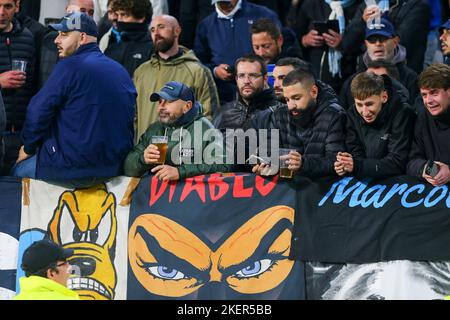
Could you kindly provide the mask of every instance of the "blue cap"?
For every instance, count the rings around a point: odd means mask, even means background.
[[[450,19],[448,20],[443,24],[440,26],[439,30],[441,33],[443,29],[450,29]]]
[[[154,102],[159,101],[160,98],[170,101],[175,101],[180,99],[184,101],[190,101],[195,102],[195,96],[193,90],[189,87],[182,83],[173,81],[165,84],[163,88],[159,91],[154,93],[150,95],[150,101]]]
[[[377,35],[386,36],[384,37],[391,38],[395,36],[396,36],[395,28],[394,27],[390,21],[384,18],[379,19],[381,20],[373,20],[372,24],[366,26],[365,32],[366,34],[365,39],[369,38],[370,36]]]
[[[64,32],[78,31],[94,37],[98,37],[98,29],[96,24],[92,18],[85,14],[80,12],[74,12],[63,17],[59,24],[50,24],[49,27],[57,31]]]

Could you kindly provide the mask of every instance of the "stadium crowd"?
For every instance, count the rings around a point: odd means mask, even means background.
[[[44,1],[0,0],[0,175],[34,178],[76,187],[85,187],[120,175],[139,176],[151,172],[160,180],[176,180],[213,172],[250,171],[263,175],[278,174],[278,167],[263,158],[265,154],[246,143],[243,161],[238,161],[238,148],[231,148],[234,153],[230,162],[223,142],[240,130],[268,131],[267,140],[291,151],[286,157],[288,168],[296,174],[312,178],[332,175],[381,178],[405,174],[416,176],[437,187],[450,182],[450,39],[449,0],[310,0],[276,1],[224,0],[174,1],[124,0],[68,0],[64,16],[47,19],[45,26],[38,22]],[[153,138],[168,136],[166,160],[161,162],[161,151]],[[214,127],[223,139],[208,135]],[[257,161],[248,163],[252,155]]]

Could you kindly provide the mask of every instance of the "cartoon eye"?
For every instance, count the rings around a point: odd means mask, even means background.
[[[235,273],[236,278],[249,278],[257,276],[267,271],[275,262],[274,260],[268,259],[262,259],[251,264]]]
[[[161,266],[152,266],[154,267],[150,267],[146,268],[149,273],[158,278],[169,280],[174,280],[189,279],[183,273],[175,269],[169,267]]]
[[[59,232],[60,242],[62,245],[75,242],[80,242],[82,234],[77,227],[74,222],[70,209],[65,202],[61,211],[61,215],[59,227]]]
[[[100,223],[95,230],[94,229],[90,235],[90,238],[91,242],[95,243],[101,246],[104,246],[108,240],[109,237],[111,233],[112,225],[112,214],[111,209],[108,209],[108,210],[103,217]]]

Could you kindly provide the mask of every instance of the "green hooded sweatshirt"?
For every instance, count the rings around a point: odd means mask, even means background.
[[[152,136],[168,136],[169,141],[165,164],[178,168],[179,173],[179,178],[183,179],[198,175],[229,172],[233,168],[229,165],[223,164],[225,161],[223,144],[220,140],[218,136],[204,136],[209,129],[213,129],[208,133],[216,134],[220,134],[220,131],[216,130],[208,119],[201,114],[201,105],[197,102],[190,110],[172,125],[163,125],[158,121],[152,124],[140,138],[138,143],[128,155],[124,164],[124,171],[127,176],[139,177],[156,166],[144,163],[144,151],[151,143]]]

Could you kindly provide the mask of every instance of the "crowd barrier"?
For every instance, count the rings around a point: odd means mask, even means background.
[[[400,177],[374,182],[367,180],[359,181],[352,177],[320,179],[316,181],[301,178],[293,181],[283,180],[278,177],[265,178],[251,174],[207,175],[176,182],[162,182],[151,176],[140,178],[117,177],[104,184],[85,189],[67,189],[41,181],[6,177],[0,178],[0,299],[10,299],[19,291],[18,280],[24,274],[20,267],[23,250],[35,241],[46,237],[76,251],[70,262],[78,273],[69,282],[69,287],[77,291],[83,299],[107,300],[143,299],[213,299],[217,300],[276,299],[441,299],[450,293],[450,238],[450,202],[447,187],[434,188],[410,177]]]

